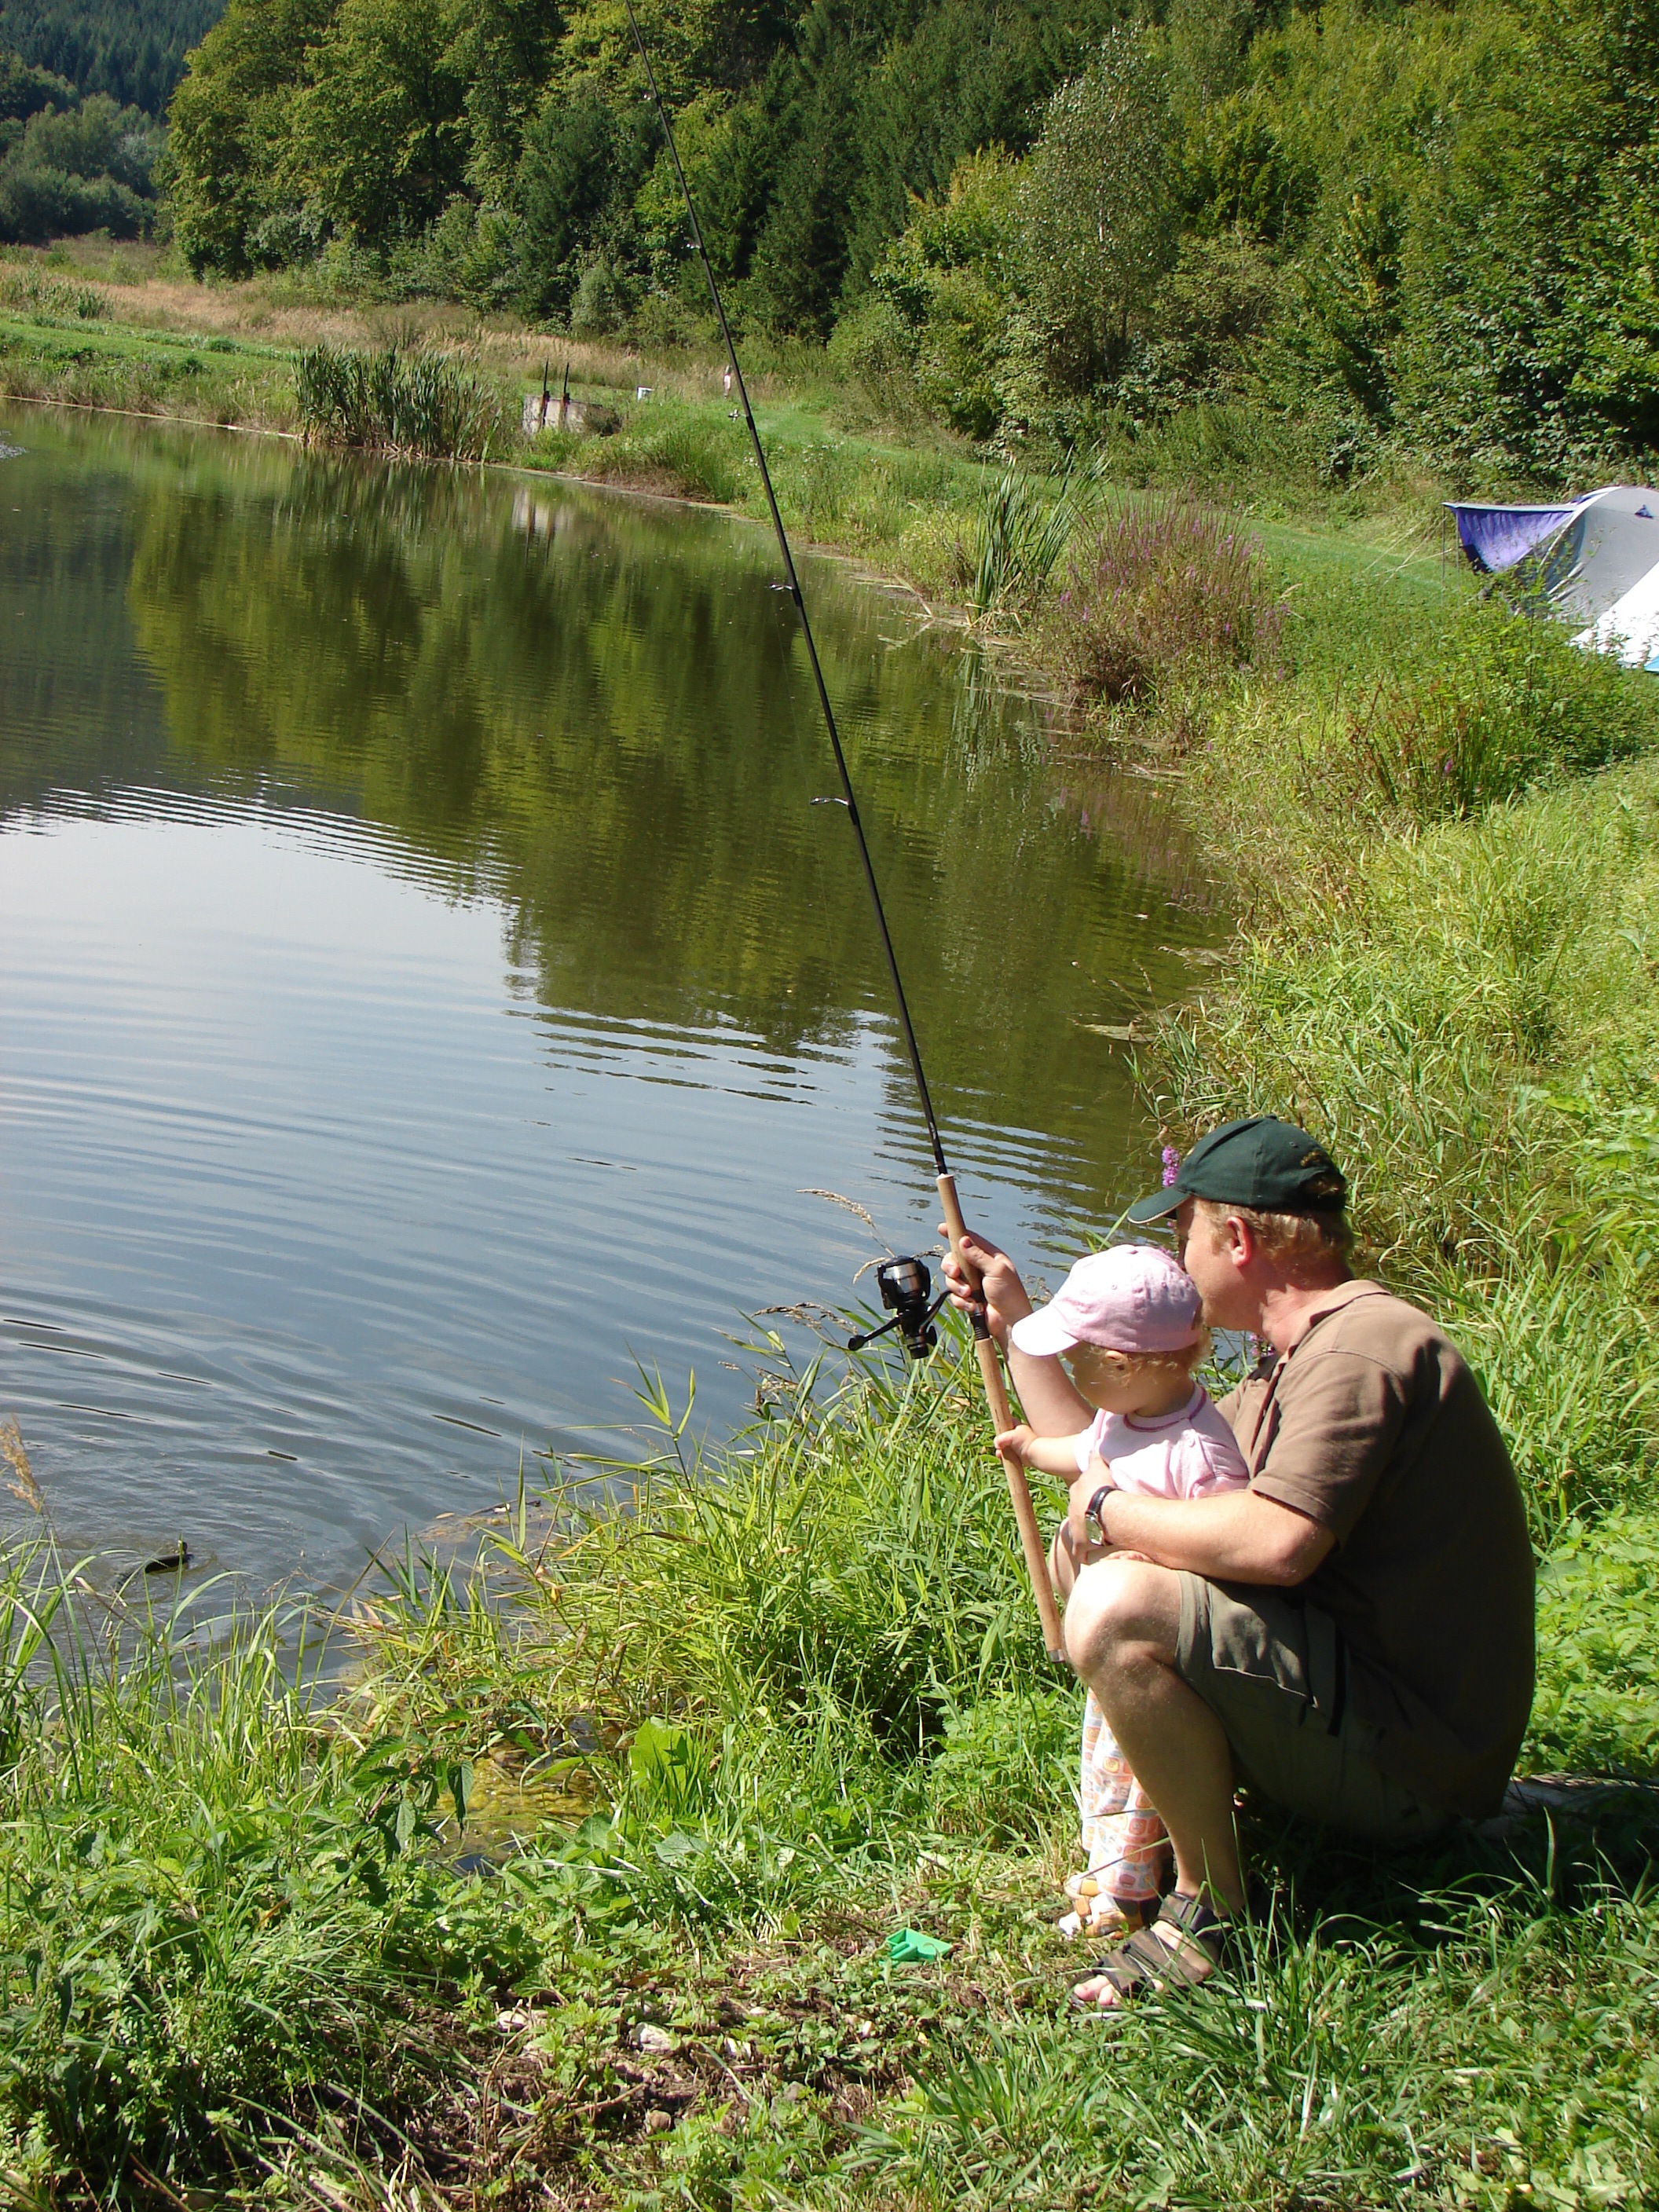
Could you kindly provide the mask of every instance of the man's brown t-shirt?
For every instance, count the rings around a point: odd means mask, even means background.
[[[1350,1700],[1378,1735],[1377,1763],[1433,1806],[1479,1817],[1496,1810],[1525,1729],[1534,1686],[1534,1568],[1520,1491],[1507,1450],[1479,1386],[1454,1345],[1428,1317],[1374,1282],[1359,1280],[1334,1288],[1291,1352],[1228,1395],[1220,1407],[1237,1434],[1257,1492],[1305,1515],[1336,1537],[1335,1547],[1295,1594],[1334,1617],[1348,1650]]]

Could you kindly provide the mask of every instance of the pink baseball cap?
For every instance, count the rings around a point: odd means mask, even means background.
[[[1049,1303],[1014,1324],[1011,1334],[1015,1347],[1034,1356],[1063,1353],[1081,1342],[1133,1353],[1168,1352],[1187,1348],[1197,1341],[1200,1333],[1200,1294],[1195,1284],[1170,1254],[1158,1247],[1124,1243],[1082,1258],[1073,1266],[1060,1291]]]

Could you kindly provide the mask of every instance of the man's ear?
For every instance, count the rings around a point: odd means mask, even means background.
[[[1254,1231],[1249,1223],[1236,1216],[1227,1215],[1222,1225],[1227,1257],[1237,1269],[1242,1270],[1248,1267],[1258,1255],[1259,1248]]]

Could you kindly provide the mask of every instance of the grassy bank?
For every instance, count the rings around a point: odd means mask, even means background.
[[[1076,1700],[1039,1652],[970,1376],[959,1358],[900,1393],[878,1380],[825,1395],[775,1369],[764,1429],[709,1468],[659,1465],[634,1516],[586,1510],[574,1492],[495,1540],[482,1586],[416,1563],[366,1601],[356,1620],[355,1687],[307,1695],[287,1688],[270,1622],[199,1658],[155,1625],[124,1622],[125,1665],[54,1607],[63,1577],[46,1554],[15,1558],[7,1593],[4,2010],[0,2015],[0,2172],[15,2203],[899,2205],[1637,2203],[1659,2186],[1651,2118],[1659,1932],[1640,1884],[1653,1830],[1626,1803],[1583,1823],[1384,1863],[1250,1817],[1251,1844],[1276,1889],[1273,1918],[1212,1990],[1115,2022],[1078,2022],[1062,2003],[1071,1957],[1050,1927],[1068,1850]],[[1651,1767],[1656,1686],[1647,1625],[1654,1524],[1618,1514],[1548,1574],[1534,1764]],[[891,1964],[885,1939],[908,1926],[952,1947],[938,1962]]]
[[[0,255],[0,396],[128,411],[186,422],[356,442],[340,409],[302,404],[307,360],[324,352],[446,365],[451,404],[432,408],[428,432],[386,441],[417,453],[491,461],[722,504],[763,520],[767,511],[744,428],[721,388],[722,359],[680,347],[579,341],[434,304],[389,307],[315,296],[283,277],[204,287],[159,274],[154,251],[87,243]],[[744,343],[745,368],[787,521],[798,538],[852,554],[934,599],[1021,617],[1031,576],[985,561],[1004,465],[921,419],[904,392],[831,371],[822,348],[757,337]],[[1251,512],[1273,526],[1314,520],[1329,546],[1364,556],[1421,554],[1433,539],[1435,485],[1392,467],[1345,486],[1321,480],[1314,457],[1265,416],[1231,408],[1196,407],[1177,416],[1157,437],[1121,439],[1109,453],[1098,489],[1107,495],[1147,485],[1251,487]],[[548,377],[556,395],[568,366],[573,397],[615,419],[610,435],[523,434],[522,401]],[[1031,458],[1040,507],[1065,495],[1059,456]]]
[[[0,1640],[1,2191],[20,2204],[985,2207],[1631,2206],[1659,2201],[1659,1917],[1651,1897],[1652,1799],[1638,1789],[1414,1858],[1376,1859],[1248,1813],[1273,1913],[1215,1984],[1113,2022],[1067,2014],[1070,1954],[1052,1930],[1069,1854],[1077,1697],[1039,1652],[1002,1489],[961,1344],[903,1387],[872,1367],[840,1389],[763,1346],[758,1425],[707,1466],[683,1466],[671,1411],[633,1514],[592,1509],[560,1476],[469,1576],[412,1559],[338,1626],[326,1689],[292,1689],[287,1627],[256,1618],[213,1651],[86,1595],[43,1546],[12,1552]],[[1306,1118],[1349,1164],[1375,1265],[1442,1314],[1479,1364],[1520,1464],[1541,1559],[1540,1684],[1523,1767],[1653,1781],[1659,1745],[1653,1352],[1659,1164],[1659,710],[1652,689],[1440,584],[1410,484],[1322,495],[1296,478],[1252,477],[1249,531],[1191,501],[1133,499],[1133,471],[1004,479],[960,447],[921,442],[784,361],[757,380],[792,521],[987,612],[1070,696],[1067,744],[1119,755],[1164,780],[1233,886],[1242,932],[1143,1048],[1142,1081],[1174,1143],[1227,1114],[1272,1107]],[[36,293],[0,295],[4,375],[52,397],[292,429],[299,352],[420,336],[346,311],[30,264]],[[572,380],[619,402],[618,434],[518,456],[755,505],[714,368],[586,352]],[[434,325],[428,333],[514,408],[545,341]],[[885,1939],[913,1927],[952,1947],[938,1960],[891,1961]]]

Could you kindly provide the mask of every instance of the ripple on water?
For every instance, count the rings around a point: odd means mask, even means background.
[[[339,1588],[398,1529],[486,1511],[544,1451],[638,1455],[636,1361],[661,1371],[717,1432],[745,1418],[752,1384],[725,1364],[746,1311],[845,1298],[876,1242],[824,1189],[858,1200],[896,1249],[932,1246],[937,1201],[854,855],[828,782],[810,681],[763,537],[719,519],[564,489],[546,495],[556,530],[515,525],[512,487],[441,471],[379,470],[93,419],[44,424],[16,461],[1,542],[0,834],[0,1412],[17,1414],[63,1541],[143,1562],[185,1536],[198,1560],[253,1578]],[[1002,700],[939,641],[835,565],[809,563],[814,612],[942,1115],[970,1212],[1030,1262],[1058,1256],[1145,1181],[1148,1141],[1111,1036],[1185,977],[1178,950],[1212,932],[1164,872],[1171,839],[1123,831],[1097,780],[1084,806],[1054,779],[1030,704]]]

